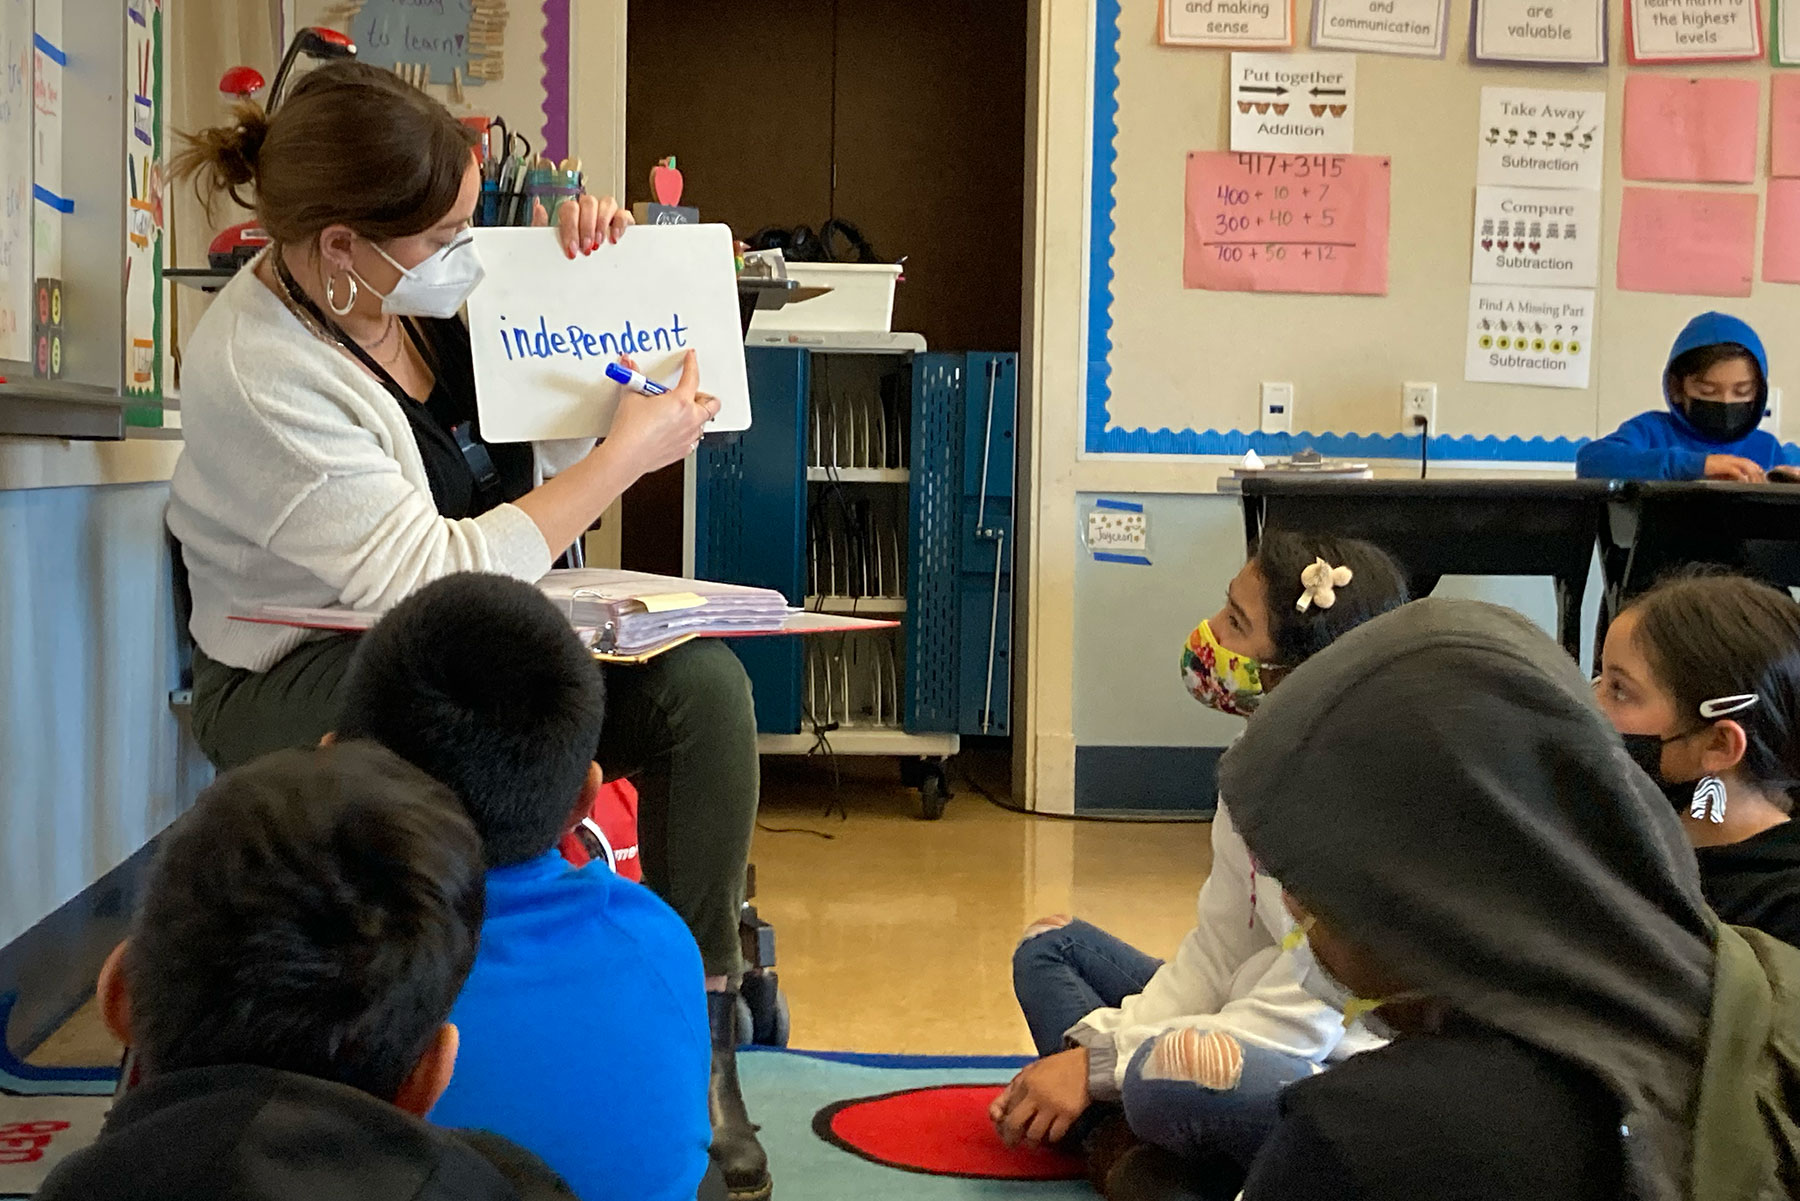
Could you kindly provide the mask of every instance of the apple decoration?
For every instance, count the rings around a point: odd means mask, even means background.
[[[650,173],[650,182],[653,196],[658,204],[670,207],[679,205],[684,185],[683,176],[677,168],[675,155],[660,160]]]

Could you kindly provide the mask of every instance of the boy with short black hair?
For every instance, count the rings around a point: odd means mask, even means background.
[[[554,847],[591,807],[602,780],[594,762],[604,712],[603,679],[564,616],[537,588],[504,577],[461,573],[428,585],[390,612],[362,641],[343,685],[338,737],[379,742],[451,788],[467,810],[487,850],[488,909],[475,966],[452,1015],[464,1035],[458,1076],[430,1115],[434,1121],[492,1129],[541,1154],[588,1201],[691,1201],[708,1170],[710,1038],[703,969],[697,947],[682,919],[649,889],[616,876],[602,863],[572,869]]]
[[[60,1165],[37,1196],[44,1201],[142,1201],[172,1197],[270,1201],[336,1196],[382,1201],[541,1201],[572,1196],[545,1166],[503,1140],[436,1129],[420,1121],[451,1078],[459,1034],[445,1019],[473,961],[483,912],[483,864],[478,836],[448,790],[382,748],[363,745],[277,753],[220,778],[166,835],[131,935],[108,959],[98,988],[102,1014],[116,1035],[134,1049],[140,1082],[117,1103],[98,1142]]]

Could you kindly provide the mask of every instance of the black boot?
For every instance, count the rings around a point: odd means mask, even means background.
[[[771,1196],[772,1186],[766,1154],[755,1136],[759,1128],[750,1122],[740,1088],[736,1064],[738,995],[735,991],[707,993],[712,1049],[709,1101],[713,1138],[709,1154],[724,1176],[732,1201],[763,1201]]]

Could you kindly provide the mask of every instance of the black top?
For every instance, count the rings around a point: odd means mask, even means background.
[[[1737,844],[1697,849],[1704,893],[1714,910],[1729,924],[1756,928],[1800,947],[1800,821],[1788,821]]]
[[[436,377],[433,393],[422,403],[410,400],[401,404],[413,431],[435,504],[441,516],[454,519],[472,518],[525,495],[533,485],[534,454],[528,443],[486,444],[480,436],[469,333],[459,319],[408,319],[408,334],[417,331],[414,341]],[[494,474],[487,487],[478,486],[477,466],[485,476],[490,463]],[[467,454],[459,441],[459,434],[471,445]]]
[[[1281,1095],[1282,1120],[1260,1154],[1244,1190],[1242,1201],[1596,1201],[1625,1196],[1618,1104],[1602,1085],[1584,1071],[1504,1035],[1470,1026],[1451,1033],[1402,1037],[1382,1050],[1359,1054],[1326,1072],[1291,1086]]]
[[[433,1127],[387,1103],[345,1085],[265,1068],[227,1065],[156,1076],[128,1092],[112,1110],[98,1140],[61,1163],[37,1194],[39,1201],[318,1201],[323,1198],[354,1198],[358,1201],[573,1201],[574,1195],[557,1175],[532,1154],[491,1134],[470,1135]]]

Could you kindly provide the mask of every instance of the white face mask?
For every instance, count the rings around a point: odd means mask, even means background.
[[[401,272],[401,278],[383,298],[382,311],[388,315],[445,318],[455,316],[474,289],[484,279],[485,271],[470,233],[461,236],[411,269],[402,266],[378,245],[371,244],[380,255]]]

